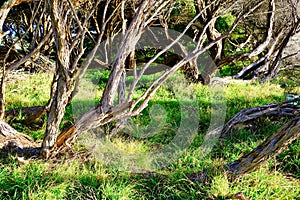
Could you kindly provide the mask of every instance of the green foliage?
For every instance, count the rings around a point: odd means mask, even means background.
[[[96,162],[91,162],[85,165],[75,161],[71,163],[65,163],[58,165],[53,168],[49,164],[40,162],[34,162],[21,166],[14,163],[8,166],[0,165],[0,199],[103,199],[129,199],[134,198],[135,194],[134,185],[130,185],[128,181],[128,177],[125,173],[120,177],[117,173],[107,168],[105,170],[103,166]]]
[[[231,76],[235,75],[236,74],[245,67],[249,65],[250,64],[252,63],[249,61],[238,61],[236,62],[232,65],[226,65],[220,69],[220,74],[222,77]],[[244,79],[247,79],[248,77],[251,78],[251,73],[249,76]]]
[[[280,84],[283,89],[284,87],[285,92],[288,93],[296,93],[294,94],[300,93],[300,78],[299,80],[300,75],[300,71],[298,70],[285,70],[280,72],[276,79],[273,80],[274,83]]]
[[[225,33],[229,31],[235,20],[235,16],[234,16],[230,14],[227,14],[221,17],[217,18],[215,26],[217,30],[221,33]]]
[[[290,181],[282,174],[278,172],[271,172],[266,168],[262,168],[244,177],[238,179],[231,184],[231,192],[236,193],[242,191],[244,195],[253,199],[295,199],[299,198],[300,191],[299,186],[299,180],[293,179],[291,177]]]
[[[300,177],[300,140],[298,139],[291,144],[289,148],[278,156],[278,160],[276,160],[280,162],[277,165],[277,167],[290,175],[295,177],[299,179]],[[281,164],[284,163],[283,165]]]

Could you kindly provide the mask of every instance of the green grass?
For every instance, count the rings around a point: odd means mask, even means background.
[[[45,105],[49,99],[52,76],[52,74],[46,73],[42,73],[40,74],[35,74],[29,75],[31,74],[14,75],[11,77],[9,79],[6,90],[6,105],[7,109],[26,107],[37,106]]]
[[[183,117],[180,108],[180,104],[193,105],[186,93],[182,93],[179,101],[175,94],[173,86],[177,84],[176,79],[160,89],[149,103],[149,107],[139,116],[132,119],[132,123],[137,125],[128,128],[119,135],[113,138],[106,138],[92,131],[80,138],[74,148],[79,151],[90,147],[97,141],[96,156],[87,162],[81,160],[63,161],[59,163],[54,163],[47,161],[33,161],[27,164],[19,164],[15,156],[7,157],[0,165],[0,199],[209,199],[227,199],[239,192],[250,199],[299,199],[300,193],[300,161],[299,154],[300,144],[299,139],[293,142],[287,150],[261,167],[256,171],[233,180],[229,180],[223,170],[219,167],[240,157],[245,153],[249,152],[280,127],[286,120],[274,124],[270,118],[256,120],[252,127],[241,127],[235,130],[232,135],[221,143],[217,142],[211,152],[202,157],[204,136],[207,131],[211,117],[211,95],[209,86],[192,85],[199,109],[199,129],[189,147],[169,165],[157,171],[160,175],[146,177],[129,173],[125,169],[139,162],[145,166],[151,162],[151,158],[145,157],[130,159],[128,155],[138,155],[151,152],[162,148],[173,139]],[[268,83],[261,85],[254,83],[233,83],[223,88],[226,95],[226,121],[243,109],[280,101],[284,99],[284,90],[275,84]],[[13,108],[29,106],[44,105],[48,100],[51,77],[47,74],[27,75],[24,79],[10,82],[7,91],[7,108]],[[102,75],[95,71],[90,71],[87,75],[88,82],[85,88],[92,83],[92,91],[95,92],[91,98],[83,94],[79,96],[73,104],[76,109],[68,107],[61,129],[68,125],[90,106],[94,105],[100,99],[104,84],[100,81],[106,81],[107,75]],[[213,169],[209,174],[210,179],[207,183],[196,184],[189,181],[186,175],[209,168]],[[44,125],[35,128],[23,126],[20,122],[13,125],[19,130],[39,140],[43,137]],[[143,81],[144,85],[140,85],[138,90],[134,95],[134,99],[138,98],[147,85],[154,77],[148,76]],[[142,130],[148,130],[149,135],[137,135]],[[178,90],[185,90],[184,85],[179,85]],[[109,130],[110,124],[103,128]],[[125,162],[121,162],[123,158],[128,158]]]

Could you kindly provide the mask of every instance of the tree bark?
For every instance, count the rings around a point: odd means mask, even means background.
[[[128,109],[130,108],[131,102],[126,101],[121,104],[114,106],[113,102],[118,92],[119,84],[121,82],[121,78],[124,77],[125,66],[126,60],[130,53],[134,51],[137,42],[141,36],[142,33],[147,24],[147,20],[150,16],[152,10],[155,6],[160,5],[161,1],[155,1],[154,5],[152,5],[150,0],[144,0],[140,5],[136,13],[134,18],[125,34],[120,47],[118,51],[115,59],[112,65],[110,76],[103,93],[102,98],[96,107],[92,108],[84,114],[76,121],[74,125],[64,132],[62,132],[59,136],[56,144],[56,148],[53,148],[53,152],[57,151],[67,143],[71,141],[79,135],[93,128],[95,128],[107,123],[113,120],[119,120],[123,118],[127,115]]]
[[[280,128],[280,129],[271,135],[261,144],[249,153],[234,161],[222,166],[215,166],[214,169],[210,168],[188,175],[189,179],[194,182],[203,183],[207,181],[208,177],[208,172],[213,171],[218,168],[219,169],[225,170],[229,177],[233,177],[248,173],[254,170],[274,156],[276,156],[287,148],[289,144],[300,137],[300,107],[289,103],[298,102],[300,98],[296,98],[298,99],[289,100],[282,102],[278,104],[270,104],[253,108],[243,110],[225,124],[223,127],[215,129],[216,135],[220,135],[219,140],[222,140],[228,136],[236,124],[252,121],[260,117],[271,116],[289,117],[291,120]]]
[[[1,78],[0,89],[0,119],[3,119],[5,116],[5,97],[6,81],[6,74],[5,69],[3,69],[3,73]]]
[[[8,14],[10,10],[17,2],[17,0],[6,0],[2,5],[0,9],[0,45],[1,43],[1,39],[8,33],[3,32],[3,27],[5,20],[6,19]]]
[[[237,124],[243,123],[251,121],[260,117],[270,116],[295,118],[296,116],[300,115],[300,107],[294,105],[290,103],[295,102],[296,102],[300,100],[300,98],[296,98],[296,99],[284,101],[280,103],[276,104],[274,103],[256,107],[254,108],[245,109],[241,111],[237,114],[224,125],[221,131],[221,133],[219,139],[221,140],[229,136],[233,129]]]
[[[9,12],[11,8],[18,5],[22,3],[28,3],[33,1],[35,0],[3,0],[2,6],[0,8],[0,45],[1,43],[1,38],[2,38],[7,34],[3,32],[3,27],[5,20],[6,19]]]
[[[187,175],[189,179],[193,182],[198,183],[203,183],[207,182],[209,178],[208,174],[216,171],[216,170],[225,170],[226,174],[231,178],[235,178],[236,177],[244,174],[249,173],[255,170],[260,166],[271,158],[276,156],[285,150],[288,146],[292,142],[300,137],[300,117],[299,115],[293,119],[283,126],[276,132],[268,137],[264,142],[249,153],[234,161],[222,166],[214,166],[214,168],[210,168]]]
[[[57,57],[56,68],[57,73],[54,76],[51,90],[50,109],[48,115],[47,125],[42,145],[42,149],[41,153],[43,157],[48,158],[49,156],[50,149],[56,144],[57,138],[60,132],[59,127],[65,112],[65,109],[71,98],[74,87],[77,71],[78,73],[78,64],[85,51],[85,38],[87,31],[90,18],[100,2],[99,0],[95,3],[95,8],[90,10],[84,17],[82,15],[81,22],[72,3],[73,1],[68,0],[68,2],[56,0],[48,0],[48,5],[50,5],[50,10],[52,22],[52,27],[56,40],[56,53]],[[75,27],[72,26],[78,26],[77,34],[73,38],[71,29]],[[100,45],[100,36],[96,47]],[[87,58],[87,62],[91,62],[91,58]],[[83,74],[87,67],[83,66]],[[95,54],[96,50],[94,47],[93,53]]]
[[[42,155],[47,159],[51,147],[56,143],[56,140],[59,133],[59,126],[61,122],[65,112],[65,108],[68,102],[69,97],[72,91],[72,87],[73,81],[69,74],[68,70],[70,63],[70,55],[69,46],[66,33],[66,22],[63,17],[65,14],[64,10],[65,6],[64,2],[60,2],[59,0],[48,0],[48,4],[50,5],[50,11],[53,24],[52,28],[56,39],[57,60],[56,64],[57,78],[57,87],[56,87],[52,97],[52,102],[50,108],[46,129],[42,146]]]
[[[273,157],[277,155],[286,149],[290,143],[300,137],[300,118],[299,116],[286,124],[275,133],[270,136],[260,145],[248,154],[244,155],[239,159],[231,163],[226,166],[227,170],[227,173],[237,175],[248,173],[254,170],[263,163]]]
[[[29,148],[33,147],[37,147],[37,144],[28,136],[24,134],[22,134],[18,132],[8,124],[5,122],[1,120],[0,121],[0,153],[2,154],[5,149],[6,151],[7,147],[10,147],[19,148],[23,149],[25,147]]]
[[[218,63],[221,58],[223,50],[223,42],[224,41],[220,40],[210,49],[210,52],[214,62],[217,63]],[[207,37],[209,40],[209,42],[216,40],[217,38],[221,36],[221,33],[217,31],[215,27],[216,19],[213,19],[207,31]]]

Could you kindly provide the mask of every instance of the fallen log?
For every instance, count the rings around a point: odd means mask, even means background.
[[[14,109],[5,111],[5,118],[14,118],[18,117],[20,113],[24,116],[26,116],[24,122],[24,124],[30,124],[36,120],[37,119],[41,117],[46,114],[49,106],[34,106],[36,107],[32,107],[18,108]]]

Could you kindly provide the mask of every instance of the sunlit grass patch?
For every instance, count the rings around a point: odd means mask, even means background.
[[[245,196],[251,199],[295,199],[299,198],[300,190],[299,184],[300,184],[299,180],[290,178],[287,179],[284,175],[279,172],[275,171],[270,171],[266,168],[260,168],[260,169],[236,180],[230,184],[230,186],[232,193],[243,192]]]
[[[42,106],[46,104],[49,99],[51,83],[52,81],[52,74],[46,73],[31,74],[21,73],[23,74],[18,74],[11,76],[7,84],[6,93],[6,102],[7,109],[26,107],[38,106]]]

